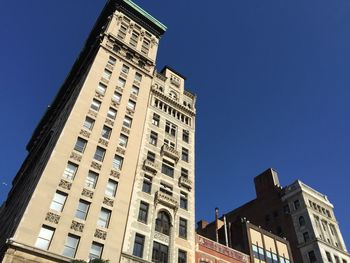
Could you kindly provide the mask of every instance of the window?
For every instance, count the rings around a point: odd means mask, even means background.
[[[142,258],[143,256],[143,252],[144,246],[145,236],[141,235],[137,233],[136,232],[135,238],[133,251],[133,255]]]
[[[283,208],[283,210],[285,214],[289,214],[290,212],[290,208],[288,204],[286,204]]]
[[[55,211],[60,212],[63,210],[64,205],[67,198],[67,194],[62,192],[57,191],[54,195],[54,197],[50,205],[50,209]]]
[[[139,36],[139,33],[134,31],[133,31],[131,35],[129,44],[134,47],[136,48]]]
[[[123,126],[128,127],[126,128],[131,128],[132,122],[132,118],[131,118],[127,116],[125,116],[123,122]]]
[[[100,227],[106,228],[108,227],[111,214],[111,211],[107,209],[103,208],[102,208],[100,212],[97,224]]]
[[[115,196],[118,184],[118,183],[110,179],[109,178],[105,192],[105,195],[110,197],[114,197]]]
[[[158,135],[156,132],[151,131],[150,138],[150,142],[149,140],[150,144],[151,144],[155,146],[157,145]]]
[[[254,258],[259,259],[258,247],[256,245],[252,245],[253,255]]]
[[[266,261],[265,258],[264,249],[260,247],[258,247],[258,252],[260,260]]]
[[[299,209],[300,207],[300,201],[299,200],[295,200],[294,202],[294,206],[295,210]]]
[[[343,263],[347,263],[347,261],[343,259],[342,262]]]
[[[124,135],[125,134],[120,134],[119,140],[118,144],[123,147],[127,147],[128,140],[128,136]]]
[[[147,160],[148,160],[154,163],[155,161],[156,156],[155,153],[154,153],[150,151],[148,151],[147,154]]]
[[[326,251],[326,255],[328,262],[333,262],[332,259],[332,258],[330,253]]]
[[[331,218],[331,214],[329,210],[326,210],[326,213],[329,218]]]
[[[140,205],[138,217],[138,221],[145,223],[147,223],[148,213],[149,205],[146,203],[142,201],[141,200]]]
[[[47,226],[43,225],[40,230],[38,237],[35,244],[35,247],[46,250],[49,248],[51,242],[55,229]]]
[[[164,159],[163,158],[162,169],[162,173],[167,175],[168,176],[173,177],[174,175],[174,164]]]
[[[107,63],[113,66],[116,64],[116,58],[115,58],[111,56],[110,55]]]
[[[135,78],[134,79],[139,82],[141,82],[142,78],[142,74],[141,74],[137,72],[135,74]]]
[[[187,220],[186,220],[182,218],[180,218],[179,223],[179,237],[186,238],[187,238]]]
[[[273,263],[278,263],[278,259],[276,254],[272,253],[272,255]]]
[[[94,155],[94,159],[98,161],[102,162],[104,158],[106,150],[98,146],[97,145],[96,151]]]
[[[75,150],[82,153],[84,152],[87,142],[87,141],[79,137],[78,138],[75,145],[74,150]]]
[[[340,260],[338,256],[334,255],[335,263],[340,263]]]
[[[95,111],[99,111],[101,104],[101,102],[95,99],[93,99],[92,104],[91,102],[90,108]]]
[[[182,155],[182,160],[186,162],[190,161],[189,160],[189,153],[188,149],[184,148],[182,148],[182,153],[181,157]]]
[[[139,88],[135,86],[132,86],[131,93],[135,95],[138,95],[139,93]]]
[[[184,142],[188,143],[189,141],[189,131],[187,130],[183,130],[182,138]]]
[[[182,192],[180,194],[180,208],[182,208],[186,210],[187,210],[188,206],[188,195],[186,193]]]
[[[178,253],[178,263],[186,263],[187,261],[187,253],[185,251],[181,250],[179,250]]]
[[[168,263],[168,246],[161,244],[155,241],[153,243],[152,261],[152,262],[159,263]]]
[[[117,112],[117,111],[112,108],[109,108],[109,109],[107,113],[107,117],[109,117],[109,118],[114,120],[116,118]]]
[[[123,161],[124,161],[123,157],[119,156],[120,155],[115,155],[114,159],[113,160],[113,168],[117,170],[121,170],[122,169]]]
[[[112,99],[114,102],[119,103],[120,103],[121,99],[121,95],[122,96],[120,93],[116,92],[114,92]]]
[[[272,253],[268,251],[264,251],[266,252],[266,262],[269,263],[273,263],[272,254]]]
[[[171,196],[172,196],[173,193],[171,192],[173,191],[172,187],[162,182],[160,184],[160,191]]]
[[[68,162],[63,174],[63,177],[69,180],[74,180],[74,178],[78,168],[78,165],[74,164],[75,163]]]
[[[164,144],[174,149],[175,149],[175,143],[170,141],[166,139],[164,139]]]
[[[90,203],[87,202],[83,200],[79,200],[78,206],[76,212],[75,217],[80,219],[85,220],[89,209]]]
[[[94,119],[90,118],[91,117],[86,117],[85,121],[84,122],[83,127],[89,130],[93,130],[92,129],[94,125],[94,121],[95,123]]]
[[[159,115],[155,113],[154,112],[152,120],[152,124],[158,127],[159,127],[160,119],[160,115]]]
[[[162,233],[166,235],[169,235],[170,233],[170,219],[167,213],[163,211],[161,211],[160,213],[159,211],[156,221],[155,230],[158,232]]]
[[[146,193],[151,193],[152,183],[152,178],[150,177],[145,176],[144,181],[143,179],[142,191]]]
[[[104,95],[106,91],[107,87],[107,86],[101,83],[99,83],[98,87],[96,89],[97,92]]]
[[[167,121],[166,122],[165,132],[171,135],[172,136],[176,136],[176,129],[177,129],[176,125],[173,124]]]
[[[184,168],[181,168],[181,176],[185,177],[183,178],[188,178],[188,170]]]
[[[111,76],[112,72],[106,69],[105,69],[103,73],[102,77],[108,80],[112,77]]]
[[[146,55],[149,53],[150,45],[150,40],[149,40],[145,38],[144,39],[142,43],[141,52]]]
[[[96,242],[93,242],[90,250],[89,257],[91,259],[100,259],[102,254],[103,249],[103,245]]]
[[[66,240],[64,247],[63,255],[69,257],[74,258],[76,253],[76,252],[80,239],[79,237],[71,234],[69,234]]]
[[[125,80],[121,78],[119,78],[118,81],[117,86],[121,88],[124,88],[126,83],[126,80]]]
[[[112,130],[111,128],[107,126],[103,126],[102,132],[101,135],[103,138],[108,139],[110,138]]]
[[[118,34],[117,33],[118,38],[123,40],[125,38],[127,31],[127,25],[123,24],[122,23],[119,29]]]
[[[122,68],[122,72],[126,74],[128,74],[129,70],[129,67],[124,64],[123,64]]]
[[[299,218],[299,225],[301,226],[305,226],[306,223],[304,218],[305,217],[301,216]]]
[[[303,234],[304,242],[308,242],[310,240],[309,233],[308,232],[304,232]]]
[[[94,172],[90,171],[89,171],[85,182],[85,186],[90,188],[95,189],[98,178],[98,174]]]
[[[128,109],[135,110],[136,104],[134,101],[130,100],[129,99],[127,106]]]

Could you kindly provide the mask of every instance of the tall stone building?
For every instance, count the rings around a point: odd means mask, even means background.
[[[158,73],[155,68],[158,44],[167,27],[129,0],[109,0],[106,5],[91,32],[82,51],[57,95],[40,122],[27,146],[28,155],[15,178],[7,199],[0,209],[0,258],[5,262],[69,262],[74,258],[83,260],[98,258],[108,259],[112,262],[194,262],[195,256],[194,205],[195,198],[194,183],[195,95],[185,89],[185,77],[168,66]]]

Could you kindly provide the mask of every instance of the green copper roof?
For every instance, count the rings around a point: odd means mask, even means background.
[[[166,31],[167,27],[162,23],[148,13],[140,7],[130,0],[122,0],[136,11],[147,18],[148,19],[152,22],[157,26],[163,30]]]

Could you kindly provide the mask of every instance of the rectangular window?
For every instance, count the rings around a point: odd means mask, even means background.
[[[96,242],[93,242],[91,247],[89,255],[89,259],[93,260],[94,259],[100,259],[102,254],[103,249],[103,245]]]
[[[141,82],[142,78],[142,74],[141,74],[137,72],[136,71],[134,79],[139,82]]]
[[[172,196],[173,192],[172,194],[173,189],[172,187],[162,182],[160,184],[160,190],[161,192],[166,194]]]
[[[176,132],[177,126],[167,121],[166,120],[165,132],[171,135],[172,136],[176,136]]]
[[[151,131],[150,138],[150,142],[149,140],[150,144],[151,144],[155,146],[157,145],[158,135],[156,132]]]
[[[159,115],[155,113],[154,112],[152,120],[152,124],[158,127],[159,127],[160,119],[160,115]]]
[[[55,229],[47,226],[43,225],[40,230],[38,237],[35,244],[35,247],[38,248],[45,250],[46,250],[49,248]]]
[[[60,212],[62,211],[66,201],[68,195],[65,193],[57,191],[54,195],[54,197],[50,205],[50,209],[55,211]]]
[[[115,196],[117,189],[118,183],[110,179],[109,178],[105,192],[105,195],[111,197],[115,197]]]
[[[74,178],[76,174],[78,167],[78,165],[74,164],[75,163],[68,162],[63,174],[63,177],[69,180],[74,180]]]
[[[129,44],[135,48],[137,47],[138,40],[139,36],[139,33],[134,31],[133,31],[131,35]]]
[[[112,99],[114,102],[119,103],[120,103],[121,99],[121,95],[122,96],[120,93],[116,92],[114,92]]]
[[[152,262],[159,263],[168,263],[168,246],[162,244],[155,241],[153,243],[152,260]]]
[[[123,126],[128,127],[126,128],[131,128],[132,124],[132,118],[131,118],[127,116],[125,116],[123,122]]]
[[[84,152],[87,142],[86,140],[79,137],[78,136],[74,149],[75,150],[82,153]]]
[[[128,136],[124,135],[125,134],[120,134],[119,140],[118,144],[123,147],[125,147],[123,148],[127,147],[128,140]]]
[[[140,205],[138,217],[138,221],[145,223],[147,223],[148,214],[149,204],[146,203],[142,201],[141,200]]]
[[[183,192],[181,192],[180,195],[180,208],[187,210],[188,208],[188,197],[187,193]]]
[[[117,170],[121,170],[123,165],[123,161],[124,161],[123,157],[119,156],[120,155],[115,155],[113,161],[113,168]]]
[[[76,253],[77,248],[80,240],[80,237],[70,234],[69,234],[66,240],[66,242],[64,246],[63,256],[74,258]]]
[[[129,67],[124,64],[123,64],[122,68],[122,72],[126,74],[128,74],[129,70]]]
[[[258,247],[258,252],[260,260],[266,261],[264,251],[264,249],[260,247]]]
[[[78,206],[76,211],[75,216],[77,218],[84,220],[86,219],[90,204],[90,203],[87,202],[83,200],[79,200]]]
[[[156,158],[156,157],[155,153],[154,153],[150,151],[148,151],[147,154],[147,160],[148,160],[154,163]]]
[[[187,179],[188,177],[188,170],[184,168],[181,168],[181,176],[182,176]]]
[[[189,131],[187,130],[183,130],[182,138],[184,142],[189,143]]]
[[[272,255],[273,263],[278,263],[278,258],[276,254],[272,253]]]
[[[182,155],[182,160],[186,162],[190,161],[189,160],[189,153],[188,149],[184,148],[182,148],[182,153],[181,157]]]
[[[135,86],[132,86],[131,93],[135,95],[138,95],[139,93],[139,88]]]
[[[179,250],[178,253],[178,263],[186,263],[187,261],[187,252],[183,251],[184,250]]]
[[[143,179],[142,191],[146,193],[151,193],[152,183],[152,178],[150,177],[145,176],[144,181]]]
[[[114,120],[116,118],[117,112],[117,111],[112,108],[109,108],[108,112],[107,113],[107,117]]]
[[[106,91],[107,87],[107,86],[101,83],[99,83],[97,88],[96,89],[97,92],[104,95]]]
[[[97,224],[99,227],[108,228],[110,218],[111,214],[111,211],[104,208],[102,208],[100,212]]]
[[[174,175],[174,164],[164,159],[163,158],[162,169],[162,173],[168,176],[173,177]]]
[[[269,263],[273,263],[272,256],[271,252],[267,251],[265,251],[266,253],[266,262]]]
[[[334,255],[335,263],[340,263],[340,260],[338,256]]]
[[[98,178],[98,174],[94,172],[90,171],[89,171],[85,182],[85,186],[90,188],[95,189],[97,182]]]
[[[109,64],[113,66],[116,64],[116,58],[115,58],[111,56],[109,56],[108,63]]]
[[[179,237],[186,238],[187,238],[187,220],[186,220],[182,218],[180,218],[179,223]]]
[[[92,104],[91,102],[90,108],[95,111],[99,111],[101,104],[101,102],[95,99],[93,99]]]
[[[127,33],[127,25],[123,24],[122,23],[119,29],[118,34],[117,33],[118,38],[123,40],[125,37]]]
[[[101,136],[106,139],[109,139],[111,135],[112,130],[111,128],[107,126],[103,126],[102,133],[101,131]]]
[[[326,255],[328,262],[333,262],[332,259],[332,258],[330,253],[326,251]]]
[[[174,149],[175,149],[175,143],[170,141],[166,139],[164,139],[164,144]]]
[[[118,81],[117,86],[121,88],[124,88],[126,83],[126,80],[125,80],[121,78],[119,78]]]
[[[142,43],[141,52],[146,55],[148,55],[150,47],[150,40],[149,40],[145,38],[144,39]]]
[[[259,259],[258,247],[256,245],[252,245],[253,257],[257,259]]]
[[[111,76],[112,72],[106,69],[105,69],[103,73],[102,77],[108,80],[112,77]]]
[[[97,146],[94,156],[94,159],[98,161],[103,162],[103,161],[105,154],[106,150],[101,147]]]
[[[295,210],[299,209],[300,207],[300,201],[299,200],[295,200],[294,202],[294,206]]]
[[[140,234],[136,233],[135,238],[133,251],[133,255],[142,258],[143,256],[143,252],[144,246],[145,236],[144,236]]]
[[[128,109],[135,110],[136,104],[137,103],[131,100],[129,100],[127,106]]]
[[[309,233],[308,232],[304,232],[303,234],[304,242],[308,242],[310,240]]]
[[[94,119],[90,118],[91,117],[86,117],[85,121],[84,122],[83,127],[89,130],[93,130],[92,129],[94,125],[94,121],[95,123]]]

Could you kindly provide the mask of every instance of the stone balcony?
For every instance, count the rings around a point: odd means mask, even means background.
[[[178,161],[180,157],[180,156],[177,150],[176,149],[165,144],[164,144],[161,149],[161,154],[169,157],[173,159],[177,162],[178,162]]]
[[[159,203],[164,205],[175,210],[175,212],[178,208],[178,202],[174,197],[160,191],[157,191],[155,197],[155,203],[157,204]]]
[[[187,178],[184,176],[180,176],[179,181],[179,185],[189,189],[192,189],[192,185],[193,185],[192,181]]]
[[[148,171],[154,174],[154,175],[156,174],[158,170],[158,166],[153,162],[149,160],[145,159],[144,162],[143,166],[144,170]]]

